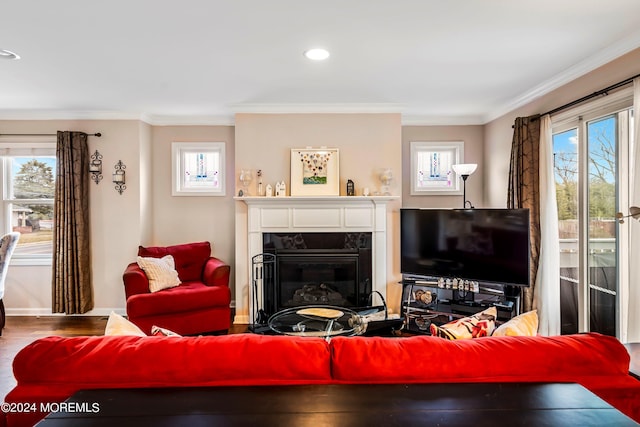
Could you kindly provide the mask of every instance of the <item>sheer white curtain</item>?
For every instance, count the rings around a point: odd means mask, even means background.
[[[550,115],[541,116],[540,141],[539,148],[540,152],[539,163],[540,197],[540,232],[541,236],[539,264],[536,280],[533,307],[538,310],[539,322],[539,335],[559,335],[561,330],[560,307],[560,278],[558,224],[558,220],[553,160],[553,145]]]
[[[626,310],[626,316],[622,315],[620,338],[622,342],[640,342],[640,222],[632,219],[628,220],[630,236],[629,269],[629,287],[626,292],[626,298],[621,298],[620,302],[622,310]],[[636,78],[633,83],[634,87],[634,99],[633,103],[634,115],[633,145],[632,162],[630,171],[631,177],[631,183],[630,206],[640,206],[640,120],[638,116],[640,112],[640,78]],[[623,291],[621,297],[625,294]]]

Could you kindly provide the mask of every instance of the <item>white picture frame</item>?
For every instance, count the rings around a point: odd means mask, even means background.
[[[226,196],[225,163],[225,142],[172,142],[172,196]]]
[[[410,141],[411,195],[462,195],[463,191],[460,179],[453,170],[452,165],[464,163],[464,141]]]
[[[336,148],[297,148],[291,149],[291,169],[290,176],[291,180],[290,191],[291,196],[339,196],[340,192],[339,187],[339,150]]]

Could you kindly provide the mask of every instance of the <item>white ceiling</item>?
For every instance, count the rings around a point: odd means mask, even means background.
[[[404,124],[475,124],[489,121],[629,51],[640,46],[640,0],[180,0],[121,0],[99,1],[75,0],[3,0],[0,4],[0,47],[20,54],[20,61],[0,60],[0,119],[141,119],[153,124],[229,124],[237,112],[401,112]],[[302,56],[305,49],[321,46],[332,52],[327,62],[311,62]]]

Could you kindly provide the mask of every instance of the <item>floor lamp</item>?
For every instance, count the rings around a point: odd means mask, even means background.
[[[461,177],[463,181],[463,209],[467,209],[467,203],[469,203],[469,207],[473,209],[474,207],[471,202],[466,199],[466,181],[469,176],[474,173],[477,167],[477,164],[453,164],[452,167],[455,173]]]

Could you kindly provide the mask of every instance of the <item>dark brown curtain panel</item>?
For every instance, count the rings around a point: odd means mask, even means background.
[[[530,287],[523,290],[522,297],[522,312],[532,311],[536,277],[539,260],[541,235],[540,230],[540,203],[539,180],[540,124],[539,115],[527,117],[520,117],[515,120],[510,164],[507,208],[528,208],[530,212]]]
[[[89,185],[90,181],[88,167],[90,156],[87,141],[87,134],[80,132],[57,132],[56,164],[56,183],[54,203],[54,232],[53,275],[52,282],[53,304],[52,311],[56,313],[77,314],[85,313],[93,308],[93,292],[91,280],[91,273],[89,213]]]

